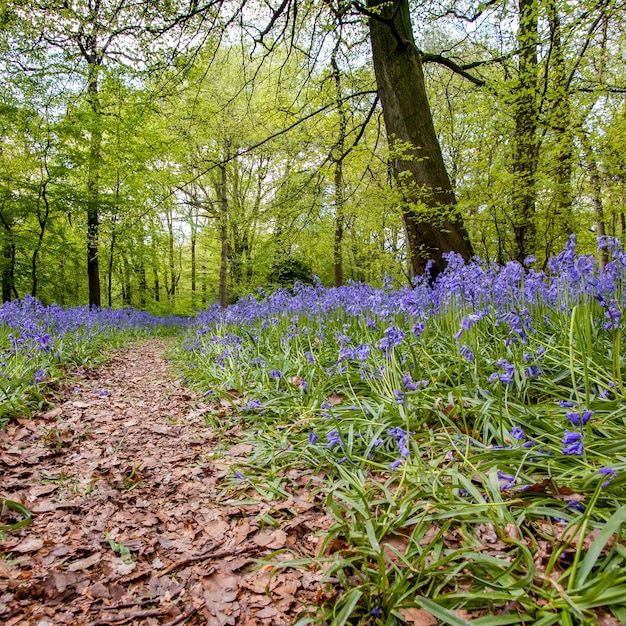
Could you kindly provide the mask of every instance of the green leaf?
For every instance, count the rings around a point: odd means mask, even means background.
[[[474,623],[457,616],[456,614],[433,601],[424,597],[417,595],[415,598],[416,603],[434,616],[441,620],[446,624],[449,624],[453,626],[472,626]]]
[[[32,514],[26,507],[16,502],[4,499],[0,499],[0,512],[6,509],[11,510],[22,515],[24,519],[14,524],[6,525],[0,525],[0,531],[14,531],[26,527],[32,520]]]
[[[354,608],[362,596],[364,591],[358,589],[352,589],[344,598],[345,602],[341,610],[331,623],[331,626],[344,626],[352,614]]]
[[[618,532],[621,525],[626,519],[626,504],[617,510],[608,520],[590,547],[580,567],[575,579],[575,584],[579,587],[583,585],[594,566],[603,549],[611,537]]]

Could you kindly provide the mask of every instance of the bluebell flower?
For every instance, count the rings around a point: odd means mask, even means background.
[[[318,435],[313,431],[309,431],[308,436],[308,440],[309,444],[313,445],[314,444],[318,441]]]
[[[514,426],[511,431],[511,436],[515,439],[519,440],[523,440],[527,439],[523,429],[517,426]]]
[[[611,468],[603,466],[598,470],[598,474],[607,478],[602,484],[601,487],[604,488],[608,486],[616,476],[616,471]]]
[[[412,378],[410,374],[406,371],[403,376],[403,383],[404,387],[408,390],[417,390],[419,387],[419,383],[415,383]]]
[[[578,426],[586,424],[589,421],[590,417],[594,415],[594,412],[589,410],[584,410],[582,414],[579,412],[567,412],[566,417],[574,426]]]
[[[270,377],[278,379],[282,378],[283,375],[281,371],[276,369],[272,370],[271,369],[268,373]]]
[[[460,353],[465,359],[467,362],[472,363],[474,359],[474,354],[473,350],[466,345],[462,345],[460,349]]]
[[[563,446],[563,454],[568,455],[577,455],[579,456],[583,454],[582,435],[578,432],[566,430],[564,436],[562,440]]]
[[[327,448],[330,449],[338,445],[343,448],[343,443],[337,429],[333,429],[327,433],[326,437],[327,443]]]
[[[394,398],[397,404],[404,404],[405,398],[405,394],[403,391],[397,390],[395,391],[394,392]]]

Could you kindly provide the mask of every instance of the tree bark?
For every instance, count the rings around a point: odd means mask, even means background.
[[[443,253],[455,251],[467,259],[472,256],[472,247],[461,219],[455,212],[456,200],[444,162],[439,142],[435,131],[425,85],[421,56],[415,45],[409,10],[408,0],[367,0],[367,6],[370,13],[369,26],[374,67],[385,123],[394,160],[394,173],[404,200],[402,209],[413,273],[423,273],[429,259],[434,262],[432,270],[434,276],[445,267]]]
[[[92,115],[90,144],[89,148],[87,186],[87,263],[89,294],[89,307],[101,307],[101,301],[98,246],[99,238],[99,229],[100,175],[102,138],[100,102],[98,88],[98,77],[99,65],[95,62],[89,62],[89,68],[87,90],[87,95]]]
[[[2,249],[2,255],[3,259],[2,266],[2,301],[7,302],[11,300],[14,291],[15,277],[14,279],[15,261],[15,257],[16,247],[13,239],[12,224],[12,220],[6,218],[0,213],[2,220],[4,233]]]
[[[591,202],[594,209],[596,231],[596,235],[600,244],[600,266],[603,270],[608,261],[608,252],[606,244],[606,227],[602,199],[602,191],[598,167],[591,143],[586,133],[582,130],[580,137],[583,150],[591,188]]]
[[[343,174],[343,164],[345,157],[345,146],[347,127],[347,119],[344,102],[342,97],[341,76],[336,57],[337,47],[336,47],[331,58],[332,73],[335,90],[335,102],[339,118],[339,125],[337,137],[337,142],[331,155],[331,159],[334,164],[334,184],[335,206],[334,234],[333,247],[334,281],[335,288],[343,285],[343,237],[345,225],[345,184]]]
[[[537,93],[537,9],[536,0],[519,0],[519,25],[517,35],[519,51],[519,73],[515,96],[515,125],[513,167],[514,180],[513,199],[513,210],[514,250],[515,258],[522,263],[526,257],[535,253],[536,245],[536,221],[535,217],[536,199],[537,135],[537,125],[539,115]]]
[[[549,98],[549,125],[555,141],[554,186],[554,194],[553,198],[555,235],[568,236],[573,232],[572,205],[572,187],[571,180],[573,165],[573,135],[571,127],[571,120],[570,95],[568,86],[566,69],[562,46],[561,22],[556,0],[548,0],[546,7],[550,30],[551,45],[550,64],[552,71],[553,77]]]
[[[227,306],[227,283],[228,261],[228,203],[227,180],[226,162],[222,162],[220,166],[221,177],[219,187],[220,217],[219,221],[220,225],[220,240],[221,248],[220,263],[219,290],[220,304],[223,308]],[[228,159],[229,142],[225,142],[226,150],[225,159]]]

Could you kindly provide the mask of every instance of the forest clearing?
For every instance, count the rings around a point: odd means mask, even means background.
[[[44,307],[32,299],[2,305],[4,427],[1,436],[3,514],[0,611],[5,624],[55,623],[252,624],[621,624],[626,617],[623,527],[626,516],[622,331],[626,253],[612,240],[610,261],[600,270],[593,256],[576,255],[573,239],[545,272],[513,262],[500,266],[448,257],[448,267],[432,285],[425,276],[410,287],[352,284],[338,289],[304,285],[244,299],[225,309],[217,305],[191,319],[154,318],[135,312]],[[109,355],[111,346],[132,342]],[[112,359],[91,370],[94,360]]]

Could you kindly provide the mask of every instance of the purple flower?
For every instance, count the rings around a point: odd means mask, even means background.
[[[578,412],[567,412],[566,417],[574,426],[578,426],[586,424],[589,421],[590,417],[594,415],[594,412],[587,409],[583,411],[582,415]]]
[[[417,390],[419,387],[419,383],[415,383],[412,379],[411,375],[407,372],[405,372],[403,376],[403,383],[404,387],[408,390]]]
[[[260,409],[262,405],[261,406],[261,401],[257,399],[251,399],[247,404],[242,407],[242,410],[253,410]]]
[[[568,455],[575,455],[579,456],[583,454],[582,435],[578,432],[566,430],[564,436],[562,440],[563,446],[563,454]]]
[[[602,483],[601,487],[603,488],[607,487],[616,476],[616,471],[611,468],[603,466],[598,470],[598,474],[602,476],[607,477],[607,480]]]
[[[394,391],[394,396],[396,403],[400,404],[404,404],[405,398],[405,394],[403,391],[397,390],[398,391]]]
[[[473,350],[466,345],[462,345],[460,349],[460,353],[465,359],[467,362],[472,363],[474,359],[474,354]]]
[[[558,403],[558,405],[562,408],[571,408],[575,406],[576,405],[572,402],[563,400],[559,400]]]
[[[310,351],[306,351],[304,357],[305,355],[306,360],[311,364],[315,364],[315,360],[313,355]]]
[[[514,426],[511,431],[511,436],[515,439],[519,440],[523,440],[527,439],[527,438],[522,428],[518,427],[519,426]]]
[[[384,332],[385,337],[379,341],[378,347],[386,353],[390,350],[399,345],[403,340],[405,336],[405,333],[392,324],[387,328]]]
[[[414,433],[409,432],[399,427],[394,427],[387,430],[387,434],[395,439],[398,450],[401,456],[405,458],[409,456],[408,437]]]
[[[402,463],[402,460],[400,459],[394,461],[389,464],[389,468],[393,470],[397,469]]]
[[[327,443],[327,448],[330,449],[338,445],[343,448],[343,443],[337,429],[333,429],[327,433],[326,437]]]
[[[308,440],[309,444],[313,445],[314,444],[318,441],[318,435],[313,431],[309,431],[308,436]]]
[[[282,378],[283,375],[281,371],[279,370],[270,370],[268,373],[270,377],[278,379]]]

